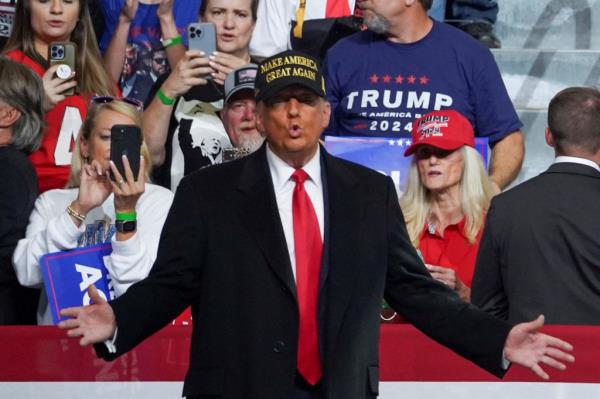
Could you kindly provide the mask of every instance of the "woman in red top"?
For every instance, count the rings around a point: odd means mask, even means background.
[[[489,206],[494,190],[479,154],[474,148],[474,133],[470,122],[458,112],[451,110],[431,112],[416,121],[413,126],[413,144],[405,151],[405,156],[415,154],[411,163],[406,190],[401,199],[401,204],[410,237],[413,244],[420,252],[432,276],[452,288],[466,301],[470,301],[470,286],[486,212]]]
[[[73,147],[86,112],[91,95],[115,95],[115,84],[110,80],[102,63],[88,10],[87,0],[20,0],[17,4],[12,32],[5,48],[5,55],[10,58],[29,67],[43,78],[46,128],[40,149],[30,155],[38,176],[40,193],[55,188],[64,188],[68,179]],[[75,70],[70,76],[63,79],[56,76],[58,66],[48,67],[48,48],[51,42],[74,42],[77,47],[76,51]],[[61,93],[73,87],[77,88],[75,95],[68,96]]]

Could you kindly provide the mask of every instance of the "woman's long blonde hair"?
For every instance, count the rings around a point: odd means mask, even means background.
[[[471,244],[475,243],[476,238],[484,223],[486,213],[489,207],[494,191],[480,155],[473,147],[463,146],[459,150],[463,158],[463,170],[460,182],[460,199],[463,213],[466,219],[464,233]],[[412,245],[418,247],[420,235],[430,215],[430,209],[433,198],[421,182],[417,165],[416,157],[412,157],[405,191],[399,201],[403,212]]]
[[[132,119],[135,125],[139,127],[143,132],[142,125],[142,115],[135,107],[122,101],[114,101],[108,103],[91,104],[88,110],[87,116],[81,127],[72,156],[69,180],[66,187],[69,188],[77,188],[80,184],[80,174],[82,166],[89,161],[81,154],[81,140],[84,139],[89,142],[92,132],[97,122],[97,118],[102,111],[108,110],[120,113]],[[146,145],[142,138],[142,143],[140,153],[145,162],[145,174],[146,182],[150,182],[150,172],[152,165],[150,155]]]
[[[80,8],[77,23],[69,39],[77,45],[75,70],[79,89],[82,93],[104,95],[116,95],[116,83],[112,81],[105,69],[98,47],[97,42],[88,8],[88,0],[78,0]],[[34,45],[34,35],[31,25],[31,19],[30,0],[19,0],[16,6],[11,35],[5,46],[4,51],[21,50],[46,70],[49,65],[45,57],[36,51]]]

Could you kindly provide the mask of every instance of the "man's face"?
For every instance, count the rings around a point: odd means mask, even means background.
[[[167,72],[168,61],[165,50],[158,50],[153,53],[152,60],[152,69],[155,75],[159,76]]]
[[[254,150],[258,148],[262,143],[263,139],[256,127],[256,121],[255,114],[256,104],[253,91],[249,90],[243,90],[233,95],[225,105],[221,114],[224,127],[234,147],[247,148]]]
[[[301,86],[294,85],[283,89],[274,97],[264,102],[259,103],[257,109],[257,122],[258,130],[266,136],[270,148],[277,156],[293,167],[298,168],[303,166],[315,153],[321,133],[328,124],[331,110],[328,102],[318,96],[312,91]]]
[[[127,45],[125,52],[125,57],[124,64],[122,72],[125,78],[129,78],[133,75],[135,71],[135,67],[137,60],[137,51],[135,47],[131,45]]]
[[[210,137],[208,138],[204,138],[201,143],[201,147],[206,153],[210,155],[215,156],[219,154],[221,150],[221,144],[218,138],[214,137]]]

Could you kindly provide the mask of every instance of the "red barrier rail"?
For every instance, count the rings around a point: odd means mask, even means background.
[[[113,362],[106,362],[96,358],[92,348],[79,346],[77,340],[66,338],[65,333],[55,327],[0,327],[0,382],[39,381],[182,381],[188,364],[190,328],[181,326],[169,326],[159,332],[132,351]],[[500,381],[493,376],[431,340],[409,325],[383,325],[381,330],[380,349],[381,381]],[[600,357],[600,327],[578,326],[545,326],[544,331],[568,341],[575,346],[576,363],[563,372],[551,370],[551,382],[580,382],[595,383],[600,382],[600,367],[598,361]],[[504,381],[539,381],[530,371],[519,367],[511,367]]]

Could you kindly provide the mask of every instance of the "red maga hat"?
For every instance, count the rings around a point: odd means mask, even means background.
[[[418,119],[413,123],[412,130],[412,145],[405,151],[404,156],[408,156],[414,153],[419,146],[424,145],[430,145],[437,148],[445,150],[455,150],[466,144],[473,148],[475,144],[473,127],[467,118],[458,112],[453,110],[442,110],[430,112]]]

